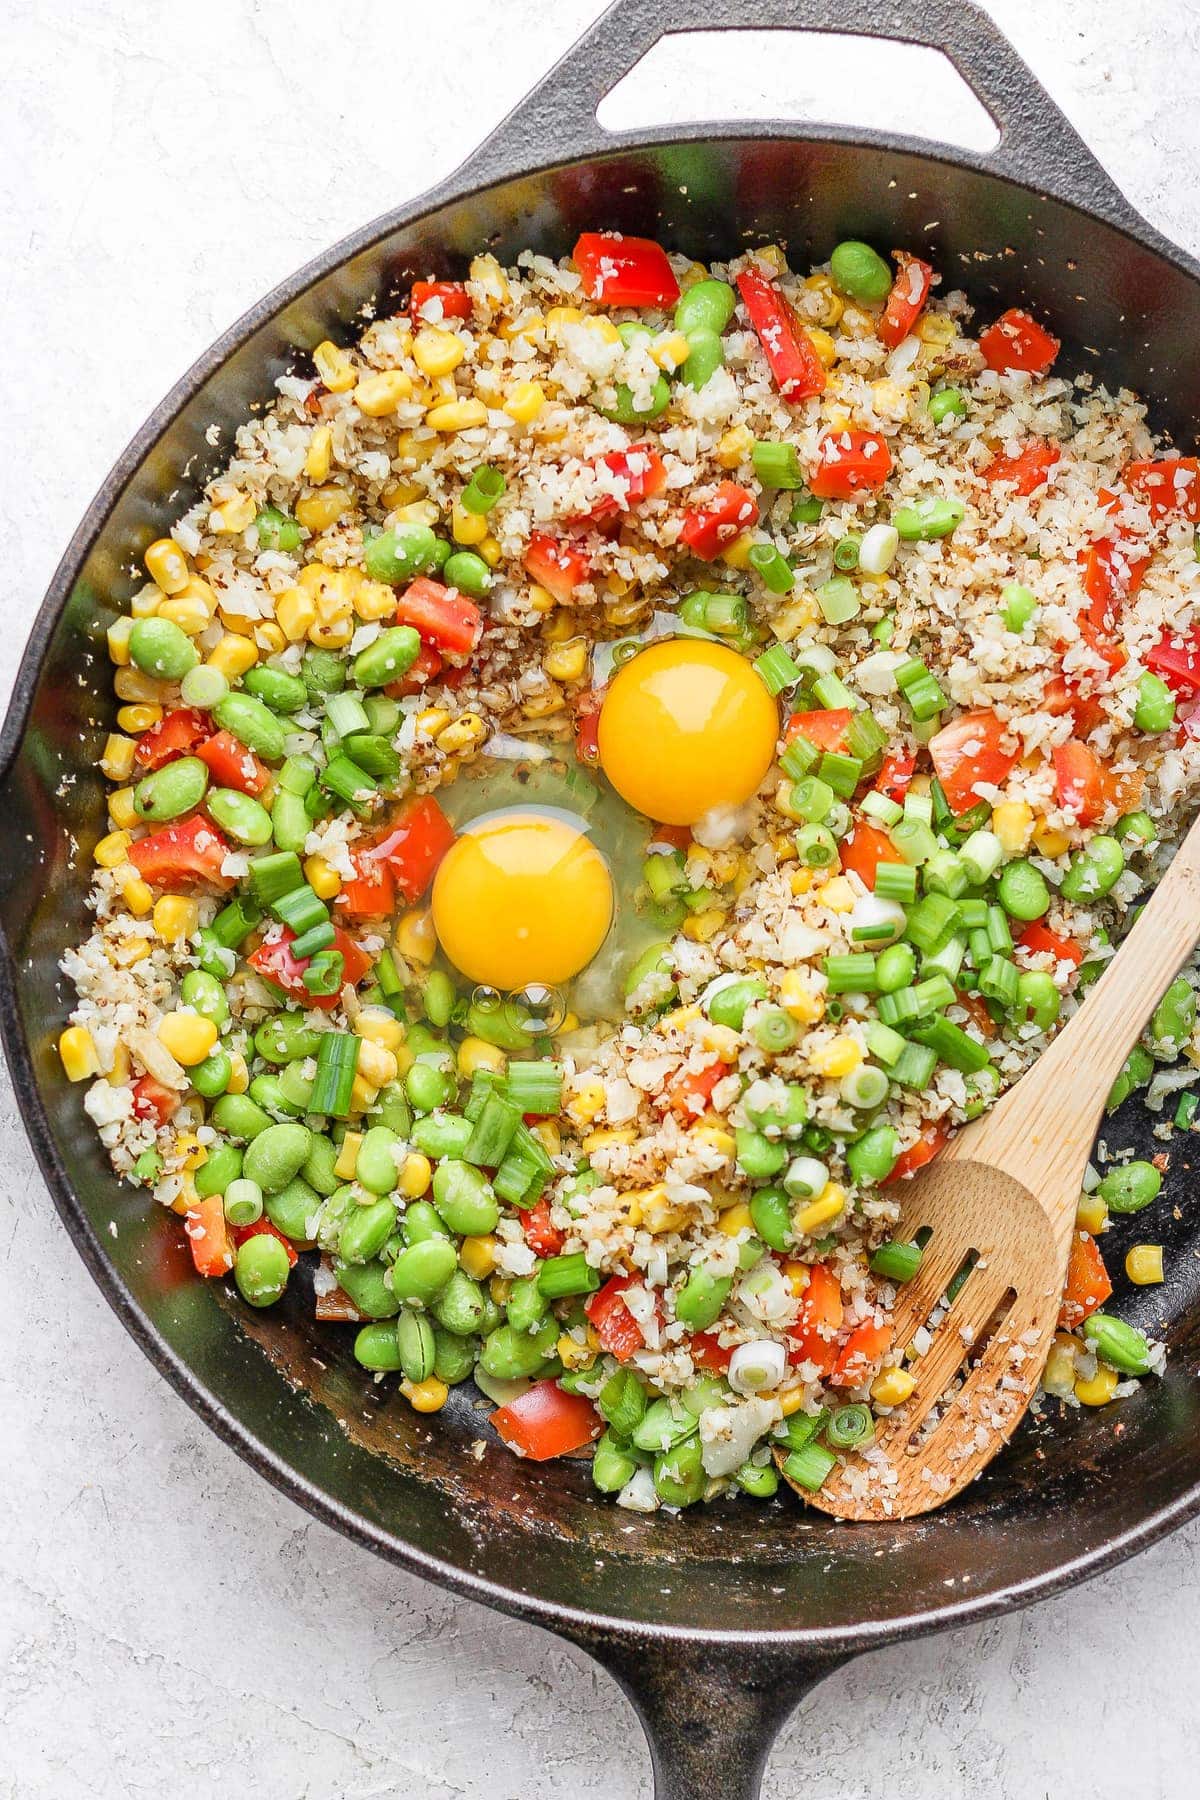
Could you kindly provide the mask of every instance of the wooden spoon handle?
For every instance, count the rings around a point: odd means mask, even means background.
[[[1026,1075],[979,1124],[963,1133],[953,1147],[958,1155],[986,1160],[1003,1168],[1038,1193],[1053,1216],[1066,1207],[1073,1213],[1077,1188],[1105,1100],[1128,1055],[1164,991],[1200,938],[1200,817],[1194,823],[1123,944],[1076,1013]]]

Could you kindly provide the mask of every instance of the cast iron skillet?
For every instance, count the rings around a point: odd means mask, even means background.
[[[728,24],[718,0],[619,0],[485,145],[441,187],[342,242],[262,301],[200,360],[148,421],[105,481],[56,573],[22,662],[0,744],[2,1023],[7,1054],[33,1147],[67,1229],[116,1313],[177,1390],[238,1453],[315,1515],[408,1569],[568,1636],[597,1656],[629,1691],[648,1730],[661,1800],[752,1799],[772,1736],[806,1688],[857,1651],[1026,1603],[1118,1562],[1200,1510],[1199,1268],[1186,1221],[1155,1215],[1167,1249],[1168,1284],[1122,1296],[1132,1318],[1170,1339],[1170,1373],[1121,1407],[1026,1429],[1007,1455],[949,1512],[906,1525],[838,1526],[784,1498],[768,1506],[728,1502],[673,1518],[633,1516],[594,1500],[583,1467],[524,1465],[503,1452],[469,1453],[484,1429],[468,1389],[432,1424],[376,1391],[348,1355],[348,1333],[317,1328],[303,1290],[273,1315],[248,1317],[217,1284],[194,1280],[177,1222],[115,1183],[52,1049],[68,1000],[57,961],[85,931],[82,872],[103,808],[95,756],[113,711],[103,628],[130,591],[139,551],[170,522],[222,456],[204,436],[214,419],[230,433],[296,355],[328,334],[351,336],[365,299],[394,300],[414,274],[455,273],[485,244],[505,259],[526,246],[561,255],[581,228],[604,226],[650,234],[702,258],[782,239],[798,267],[848,234],[924,252],[990,316],[1012,303],[1030,304],[1064,336],[1066,362],[1150,395],[1159,425],[1190,442],[1200,339],[1200,269],[1135,215],[1009,46],[973,6],[924,0],[907,37],[948,52],[1003,132],[986,157],[874,134],[762,122],[611,138],[596,123],[597,102],[663,33]],[[755,0],[738,8],[738,27],[834,29],[897,38],[874,0]],[[1176,1150],[1168,1194],[1184,1199],[1187,1150]],[[1151,1121],[1126,1117],[1132,1137]]]

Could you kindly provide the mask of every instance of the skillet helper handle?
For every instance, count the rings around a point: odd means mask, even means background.
[[[636,1708],[650,1746],[656,1800],[759,1800],[764,1766],[778,1732],[806,1693],[846,1660],[845,1656],[802,1657],[794,1650],[773,1648],[750,1639],[718,1645],[659,1639],[642,1641],[591,1634],[575,1638],[613,1674]]]
[[[735,9],[725,0],[615,0],[463,165],[478,183],[494,182],[550,162],[612,152],[649,135],[671,139],[675,131],[608,133],[595,117],[601,101],[663,36],[718,30],[788,30],[863,36],[934,49],[945,54],[997,126],[1001,140],[991,153],[958,153],[958,160],[1010,177],[1061,200],[1088,208],[1119,227],[1139,222],[1135,212],[1018,53],[974,0],[923,0],[895,22],[878,0],[739,0]],[[722,135],[756,135],[755,126],[716,127]]]

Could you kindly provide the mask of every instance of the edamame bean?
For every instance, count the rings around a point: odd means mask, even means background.
[[[372,1193],[383,1195],[391,1194],[396,1190],[399,1177],[399,1165],[403,1158],[401,1140],[385,1125],[373,1126],[365,1133],[357,1154],[355,1169],[355,1179]]]
[[[836,246],[830,258],[830,276],[834,286],[842,293],[855,300],[869,304],[880,304],[888,298],[892,285],[892,274],[888,265],[871,246],[859,240],[845,240]]]
[[[557,1321],[548,1318],[534,1335],[520,1334],[507,1324],[499,1326],[489,1333],[483,1342],[478,1361],[483,1372],[498,1379],[520,1379],[536,1375],[553,1351],[558,1335]]]
[[[358,1192],[352,1185],[346,1184],[338,1187],[325,1199],[318,1212],[315,1224],[316,1244],[329,1254],[336,1251],[342,1227],[351,1210],[358,1204]]]
[[[238,843],[252,847],[260,847],[270,842],[273,834],[271,816],[261,804],[250,796],[233,789],[215,788],[208,794],[207,809],[216,824]]]
[[[269,1115],[245,1094],[232,1094],[226,1093],[217,1100],[210,1114],[211,1122],[216,1128],[234,1138],[250,1142],[272,1125],[272,1121]]]
[[[1033,617],[1037,609],[1036,597],[1028,587],[1018,583],[1009,583],[1001,590],[1002,616],[1006,630],[1019,635]]]
[[[190,1079],[197,1092],[207,1099],[214,1099],[225,1093],[232,1074],[232,1059],[226,1051],[219,1049],[211,1053],[205,1060],[190,1071]]]
[[[437,538],[430,527],[412,523],[402,523],[366,539],[363,548],[364,565],[370,579],[394,586],[437,566]]]
[[[807,1093],[799,1083],[790,1083],[780,1091],[773,1085],[767,1089],[768,1098],[764,1101],[752,1097],[746,1103],[746,1114],[751,1123],[758,1131],[776,1133],[789,1137],[797,1136],[807,1120]]]
[[[936,424],[941,424],[946,418],[960,418],[965,416],[968,410],[967,403],[960,390],[954,387],[943,387],[935,391],[930,397],[928,409],[931,420]]]
[[[732,1278],[716,1276],[702,1265],[693,1269],[687,1280],[676,1296],[676,1318],[695,1332],[705,1332],[719,1317],[727,1299],[732,1285]]]
[[[779,1476],[774,1466],[770,1463],[762,1464],[747,1462],[738,1469],[734,1477],[735,1483],[753,1498],[768,1499],[774,1496],[779,1487]]]
[[[242,743],[269,762],[281,761],[285,753],[286,727],[262,701],[250,693],[232,692],[212,709],[212,716],[220,728],[228,731]]]
[[[455,1271],[433,1305],[433,1314],[443,1328],[455,1335],[464,1336],[474,1335],[482,1331],[487,1315],[487,1303],[479,1284],[460,1268]]]
[[[277,1193],[291,1182],[306,1162],[312,1142],[312,1132],[300,1123],[288,1122],[271,1125],[253,1139],[245,1155],[244,1172],[247,1178],[256,1180],[266,1195]]]
[[[302,1177],[297,1177],[276,1193],[267,1195],[264,1202],[267,1216],[275,1227],[292,1241],[306,1245],[313,1241],[313,1235],[321,1210],[321,1198]]]
[[[682,294],[675,308],[674,321],[676,329],[690,338],[695,331],[707,331],[718,335],[725,330],[733,316],[737,301],[736,293],[730,284],[714,278],[707,278],[695,283]]]
[[[431,1202],[420,1200],[409,1203],[402,1220],[402,1231],[407,1244],[418,1244],[434,1238],[446,1240],[451,1236]]]
[[[180,988],[180,997],[183,1004],[222,1028],[229,1022],[230,1010],[224,988],[219,980],[200,970],[191,970],[183,978]]]
[[[633,1446],[648,1453],[660,1454],[695,1431],[696,1418],[683,1404],[663,1398],[651,1403],[630,1435]]]
[[[295,519],[278,508],[268,505],[259,512],[255,521],[259,549],[290,553],[299,547],[301,540],[301,528]]]
[[[724,347],[720,335],[714,331],[697,328],[688,333],[689,353],[680,371],[680,377],[684,384],[696,391],[701,390],[717,370],[724,366]]]
[[[442,1160],[434,1172],[432,1192],[434,1205],[448,1227],[454,1232],[464,1236],[484,1235],[492,1231],[498,1222],[500,1209],[490,1184],[479,1170],[470,1164],[454,1160]]]
[[[436,1334],[428,1316],[403,1307],[395,1328],[401,1368],[408,1381],[417,1382],[426,1380],[435,1370],[436,1348]]]
[[[277,1087],[286,1108],[301,1115],[310,1110],[314,1081],[313,1077],[305,1074],[305,1063],[297,1061],[283,1066],[277,1078]]]
[[[195,809],[207,791],[209,775],[206,765],[198,758],[184,756],[141,778],[134,790],[134,809],[140,819],[155,823],[169,821]]]
[[[399,1301],[388,1285],[384,1268],[378,1261],[355,1266],[335,1259],[333,1272],[339,1284],[347,1294],[358,1311],[369,1319],[384,1319],[394,1317],[399,1310]]]
[[[1061,997],[1050,975],[1040,971],[1030,971],[1021,973],[1018,979],[1017,1001],[1019,1010],[1024,1011],[1042,1031],[1050,1029],[1057,1020],[1061,1011]]]
[[[340,1183],[333,1167],[340,1151],[328,1136],[321,1133],[313,1133],[309,1154],[302,1171],[303,1178],[319,1196],[327,1197],[335,1193]]]
[[[429,1113],[446,1104],[453,1096],[456,1086],[454,1078],[445,1070],[423,1061],[413,1062],[404,1079],[404,1091],[415,1112],[424,1114]]]
[[[265,1060],[279,1064],[317,1056],[320,1046],[322,1032],[310,1026],[301,1012],[282,1012],[274,1015],[258,1027],[254,1037],[255,1051]]]
[[[894,992],[912,983],[916,970],[916,956],[911,946],[906,942],[898,942],[887,947],[880,952],[876,965],[876,981],[880,993]]]
[[[415,661],[420,651],[421,643],[418,633],[411,626],[399,626],[386,629],[354,659],[351,672],[354,681],[363,688],[382,687],[403,677]]]
[[[1099,1358],[1127,1376],[1142,1376],[1148,1372],[1150,1365],[1150,1346],[1143,1333],[1114,1316],[1098,1311],[1090,1316],[1083,1324],[1083,1335]]]
[[[453,1386],[467,1379],[474,1370],[479,1348],[477,1340],[470,1338],[459,1338],[439,1327],[434,1332],[435,1343],[434,1374],[448,1385]]]
[[[1136,1213],[1148,1206],[1157,1196],[1162,1186],[1162,1176],[1152,1163],[1142,1160],[1135,1160],[1111,1169],[1098,1184],[1097,1191],[1111,1212],[1121,1214]]]
[[[135,620],[128,638],[129,658],[139,670],[155,678],[170,681],[180,681],[201,660],[192,639],[177,625],[168,619],[152,616]]]
[[[942,538],[951,534],[964,517],[965,507],[959,500],[940,497],[927,497],[909,506],[901,508],[894,514],[891,522],[903,541],[929,541]]]
[[[736,1130],[736,1160],[738,1168],[752,1180],[768,1180],[783,1168],[787,1160],[787,1150],[782,1144],[774,1143],[758,1131],[738,1126]]]
[[[290,715],[308,704],[308,692],[303,681],[283,670],[267,665],[259,664],[247,671],[242,679],[245,691],[258,698],[275,713]]]
[[[635,404],[633,390],[628,384],[621,382],[616,383],[616,399],[612,408],[596,407],[600,414],[613,422],[632,425],[660,416],[670,402],[670,387],[666,377],[660,374],[653,384],[649,405],[641,409]]]
[[[1154,1071],[1154,1061],[1147,1050],[1139,1043],[1130,1053],[1108,1096],[1106,1107],[1107,1112],[1115,1111],[1134,1090],[1149,1083]]]
[[[442,573],[443,580],[449,585],[475,599],[485,598],[490,589],[493,579],[491,571],[484,559],[472,551],[457,551],[446,560]]]
[[[1178,976],[1169,986],[1152,1015],[1150,1033],[1156,1047],[1173,1056],[1179,1054],[1192,1035],[1197,1013],[1196,994],[1185,976]]]
[[[411,1140],[413,1147],[431,1159],[460,1158],[474,1132],[470,1121],[454,1113],[433,1112],[415,1121],[412,1127]]]
[[[1099,834],[1073,856],[1061,884],[1061,893],[1072,902],[1085,902],[1099,898],[1109,893],[1124,870],[1125,860],[1121,846],[1115,837]]]
[[[396,1219],[395,1207],[390,1199],[381,1198],[364,1205],[359,1205],[350,1210],[343,1222],[338,1241],[338,1253],[341,1259],[350,1263],[365,1263],[378,1255],[395,1227]]]
[[[848,1168],[854,1181],[860,1185],[869,1185],[882,1182],[890,1173],[897,1159],[898,1149],[897,1135],[894,1128],[886,1124],[873,1127],[847,1147],[845,1154]]]
[[[539,1327],[549,1310],[549,1301],[541,1289],[537,1272],[527,1276],[520,1277],[513,1281],[505,1309],[508,1324],[518,1333],[531,1333]]]
[[[1025,922],[1030,922],[1043,916],[1049,910],[1050,894],[1044,877],[1034,865],[1023,859],[1017,859],[1005,865],[999,877],[997,895],[1003,909],[1009,916]]]
[[[712,1023],[741,1031],[746,1010],[756,1001],[765,999],[768,991],[765,982],[756,978],[747,978],[727,984],[718,989],[707,1002],[705,1009]]]
[[[243,1165],[243,1154],[239,1146],[226,1142],[210,1145],[205,1161],[194,1171],[193,1181],[197,1194],[202,1198],[225,1193],[229,1185],[241,1176]]]
[[[255,1103],[274,1115],[299,1116],[305,1108],[290,1101],[277,1075],[273,1072],[268,1072],[254,1078],[249,1085],[248,1094]]]
[[[457,1253],[450,1239],[430,1237],[407,1246],[390,1266],[392,1291],[400,1302],[430,1306],[444,1289],[457,1268]]]
[[[240,1294],[252,1306],[260,1308],[275,1304],[285,1291],[290,1271],[288,1253],[278,1239],[269,1233],[259,1233],[245,1239],[236,1252],[234,1267],[234,1278]]]
[[[596,1443],[593,1455],[591,1470],[593,1484],[601,1493],[615,1493],[620,1491],[633,1476],[639,1465],[636,1459],[611,1431],[606,1431]]]
[[[756,1191],[750,1201],[750,1212],[755,1231],[771,1249],[783,1253],[794,1245],[790,1198],[778,1187],[765,1187]]]
[[[397,1337],[397,1325],[385,1321],[371,1323],[360,1328],[354,1340],[354,1356],[361,1365],[374,1372],[399,1372],[403,1365]]]
[[[449,975],[441,970],[434,969],[428,973],[422,994],[422,1008],[426,1017],[434,1027],[441,1029],[448,1025],[456,1000],[455,986]]]
[[[1173,723],[1175,715],[1175,698],[1171,690],[1160,677],[1146,670],[1140,677],[1138,683],[1138,698],[1133,717],[1133,723],[1140,730],[1150,733],[1160,733],[1167,730]]]
[[[346,666],[341,657],[332,651],[311,647],[305,651],[301,666],[301,677],[310,695],[319,696],[341,691],[346,681]]]
[[[653,1474],[655,1490],[663,1504],[680,1508],[696,1504],[703,1496],[708,1480],[702,1461],[702,1449],[699,1436],[695,1435],[674,1446],[654,1459]]]

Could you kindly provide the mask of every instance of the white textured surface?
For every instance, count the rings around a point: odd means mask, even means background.
[[[258,1800],[586,1800],[648,1796],[648,1764],[627,1702],[575,1651],[394,1571],[317,1525],[250,1473],[159,1380],[107,1311],[60,1228],[32,1163],[5,1078],[0,1101],[0,1800],[252,1795]],[[309,254],[448,171],[600,8],[597,0],[400,0],[203,0],[5,0],[0,89],[0,219],[5,467],[0,493],[3,690],[50,570],[102,472],[153,403],[216,332]],[[766,1794],[844,1800],[1029,1800],[1069,1792],[1168,1800],[1195,1791],[1199,1529],[1192,1528],[1115,1574],[1031,1612],[861,1660],[818,1689],[785,1730],[767,1773]],[[1151,9],[1115,0],[995,0],[994,13],[1136,204],[1171,236],[1200,250],[1195,73],[1200,64],[1200,20],[1193,4]],[[769,65],[703,47],[672,50],[655,75],[630,82],[618,120],[736,111],[819,111],[821,93],[855,94],[855,118],[918,128],[929,104],[898,93],[884,53],[841,48],[834,63],[773,52]],[[960,99],[944,112],[945,133],[979,129]]]

